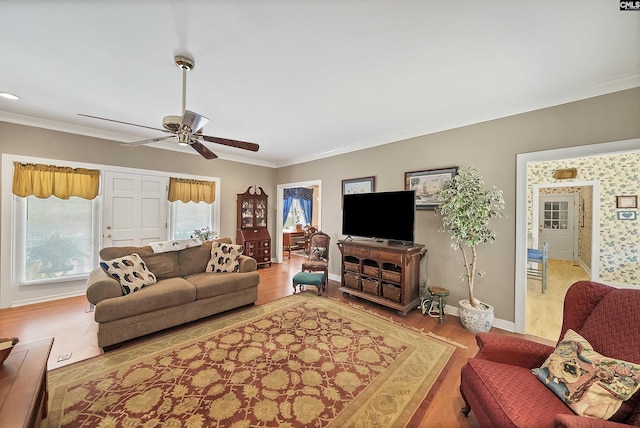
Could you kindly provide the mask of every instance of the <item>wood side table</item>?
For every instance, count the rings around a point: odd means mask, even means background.
[[[42,420],[47,415],[48,405],[47,374],[47,363],[54,339],[50,338],[35,342],[16,345],[9,356],[0,368],[0,424],[7,427],[39,427]]]

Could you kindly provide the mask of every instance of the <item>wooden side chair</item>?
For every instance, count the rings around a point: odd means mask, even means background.
[[[324,280],[321,288],[325,291],[328,275],[329,248],[330,244],[330,236],[322,231],[311,234],[309,242],[309,247],[308,260],[302,263],[302,272],[324,272]]]

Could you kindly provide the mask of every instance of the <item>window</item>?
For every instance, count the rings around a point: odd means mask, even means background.
[[[295,229],[297,224],[302,224],[303,222],[302,210],[300,206],[300,202],[299,199],[293,199],[291,207],[286,219],[284,226],[285,229]]]
[[[16,197],[17,226],[16,235],[17,251],[22,256],[17,258],[17,274],[19,283],[24,284],[48,282],[56,278],[69,278],[87,274],[94,268],[96,235],[94,201],[73,197],[65,201],[54,196],[45,199],[40,199],[34,196],[23,198]]]
[[[190,237],[196,229],[201,229],[207,227],[212,228],[212,205],[205,202],[189,202],[185,203],[180,201],[171,202],[172,216],[173,221],[172,226],[172,239],[185,239]]]

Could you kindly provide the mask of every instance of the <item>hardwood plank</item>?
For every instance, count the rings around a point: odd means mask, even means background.
[[[53,336],[55,340],[48,365],[49,370],[91,357],[103,354],[98,346],[95,332],[96,324],[93,319],[93,313],[88,311],[89,304],[83,296],[0,310],[0,337],[18,336],[22,344]],[[413,310],[403,317],[397,315],[395,310],[356,297],[344,298],[338,288],[340,283],[330,280],[327,289],[328,296],[379,314],[396,322],[444,337],[468,347],[455,353],[448,371],[431,405],[418,426],[440,427],[472,427],[477,426],[472,414],[468,419],[458,413],[463,404],[458,390],[460,378],[460,369],[467,359],[474,355],[477,351],[474,335],[463,328],[457,317],[445,315],[444,324],[440,325],[437,318],[422,315],[419,311]],[[305,258],[292,254],[291,259],[284,258],[284,263],[258,269],[261,279],[259,289],[257,306],[291,295],[293,291],[292,282],[293,276],[300,271],[300,265]],[[72,352],[72,356],[68,361],[57,362],[58,356]],[[309,287],[310,292],[316,293],[316,287]],[[130,341],[134,343],[143,338]]]

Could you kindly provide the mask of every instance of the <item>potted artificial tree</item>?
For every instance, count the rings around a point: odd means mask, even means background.
[[[493,307],[487,303],[481,302],[474,297],[474,280],[476,276],[483,276],[484,272],[477,268],[477,246],[495,241],[495,233],[490,227],[489,222],[492,218],[501,216],[500,210],[504,208],[504,201],[502,191],[494,187],[488,190],[484,189],[484,182],[474,167],[470,167],[459,170],[457,175],[451,180],[449,188],[441,190],[438,195],[442,203],[436,208],[436,212],[442,216],[442,225],[441,230],[449,233],[453,241],[451,245],[454,250],[460,250],[464,261],[464,270],[460,277],[466,280],[468,291],[468,299],[459,300],[461,322],[470,332],[489,331],[493,321]]]

